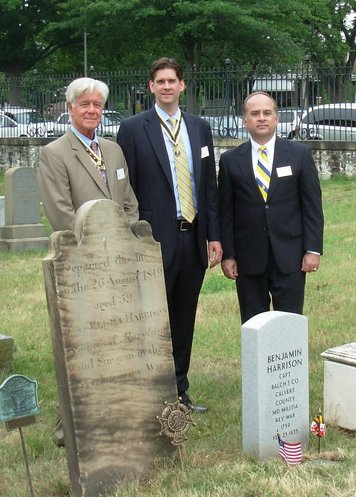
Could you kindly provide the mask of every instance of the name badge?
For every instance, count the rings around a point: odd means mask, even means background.
[[[279,178],[283,177],[290,176],[293,174],[290,166],[283,166],[285,167],[280,167],[276,168],[277,175]]]
[[[124,179],[125,177],[125,172],[123,168],[121,168],[116,170],[117,179],[120,180]]]
[[[208,146],[205,146],[201,148],[201,158],[204,158],[209,156],[209,151]]]

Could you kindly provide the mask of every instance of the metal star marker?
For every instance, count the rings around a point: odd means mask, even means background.
[[[177,400],[177,401],[173,403],[165,402],[165,406],[160,417],[156,416],[161,425],[160,435],[165,435],[170,438],[172,438],[171,443],[178,446],[187,440],[187,434],[191,426],[196,426],[191,417],[191,411]]]

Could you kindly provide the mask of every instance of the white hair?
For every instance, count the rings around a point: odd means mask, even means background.
[[[85,92],[92,94],[95,90],[102,96],[103,104],[104,105],[107,99],[109,92],[109,88],[104,82],[90,78],[84,77],[73,80],[68,86],[66,92],[66,100],[67,104],[74,105],[77,99]]]

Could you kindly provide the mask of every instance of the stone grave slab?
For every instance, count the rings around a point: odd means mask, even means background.
[[[74,497],[95,497],[111,492],[122,479],[143,478],[152,470],[156,458],[175,450],[168,438],[159,436],[160,426],[156,416],[161,415],[165,402],[178,401],[160,245],[152,239],[151,228],[147,222],[141,220],[131,228],[121,208],[111,200],[96,200],[85,203],[78,211],[76,217],[75,232],[65,231],[53,233],[50,242],[50,251],[43,264],[58,387],[72,491]]]
[[[27,167],[15,167],[6,170],[4,175],[5,197],[5,224],[0,227],[0,236],[2,243],[0,248],[4,248],[14,251],[18,251],[48,248],[48,239],[46,236],[44,225],[40,222],[40,200],[37,182],[37,173],[35,169]]]
[[[0,334],[0,369],[8,370],[11,369],[13,361],[14,345],[14,339],[13,337]]]
[[[291,443],[301,442],[304,446],[308,443],[309,431],[309,391],[308,368],[308,338],[307,317],[295,314],[276,311],[269,311],[253,317],[242,326],[242,390],[243,452],[261,460],[270,457],[277,457],[279,448],[277,438],[277,431],[284,441]]]
[[[356,397],[354,393],[356,388],[356,342],[352,342],[326,350],[320,355],[325,358],[324,365],[324,416],[326,423],[330,423],[352,431],[356,431]]]

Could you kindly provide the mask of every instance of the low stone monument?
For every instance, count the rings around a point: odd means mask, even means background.
[[[40,221],[40,199],[38,189],[35,169],[27,167],[16,167],[5,170],[5,225],[0,227],[0,236],[3,248],[13,251],[20,251],[34,249],[42,249],[48,247],[48,239],[45,235],[45,227]]]
[[[320,355],[325,358],[324,365],[324,416],[326,423],[330,423],[349,430],[356,431],[356,398],[355,394],[356,384],[356,341],[326,350]]]
[[[7,370],[11,369],[13,363],[14,341],[13,337],[0,334],[0,370],[2,369]]]
[[[269,311],[255,316],[242,325],[242,394],[243,452],[252,456],[259,460],[278,455],[279,448],[277,432],[285,442],[307,444],[309,435],[309,397],[308,364],[308,340],[307,317],[295,314],[276,311]]]
[[[146,477],[158,456],[175,450],[169,439],[158,434],[161,428],[158,418],[165,407],[165,402],[174,402],[178,400],[160,246],[152,237],[150,225],[142,220],[131,228],[121,208],[111,200],[96,200],[85,203],[76,214],[75,234],[70,231],[55,232],[50,239],[50,251],[43,264],[58,387],[72,491],[74,497],[95,497],[114,491],[115,487],[122,479]]]

